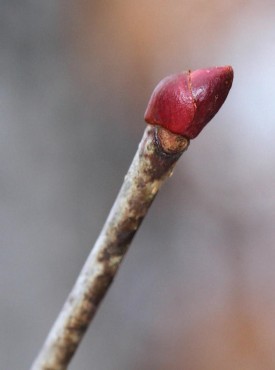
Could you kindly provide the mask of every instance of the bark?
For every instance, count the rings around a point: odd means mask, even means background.
[[[175,164],[180,156],[187,148],[189,144],[189,140],[182,136],[174,134],[160,127],[147,125],[139,147],[123,183],[122,187],[112,208],[104,226],[72,290],[49,334],[37,358],[30,370],[62,370],[66,369],[111,283],[122,261],[133,238],[163,182],[171,175]]]

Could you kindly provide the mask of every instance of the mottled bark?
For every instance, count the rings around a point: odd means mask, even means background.
[[[174,134],[160,127],[148,125],[147,126],[135,157],[125,178],[122,187],[112,208],[105,224],[60,314],[52,328],[31,370],[62,370],[66,369],[93,317],[109,287],[130,244],[159,189],[165,179],[171,176],[174,165],[182,153],[188,148],[189,140],[179,135]]]

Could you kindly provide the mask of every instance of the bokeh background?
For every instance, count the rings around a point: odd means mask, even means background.
[[[166,75],[183,70],[219,65],[232,64],[235,71],[234,84],[225,105],[204,131],[191,145],[178,164],[173,176],[162,189],[136,237],[110,290],[71,364],[71,370],[221,370],[270,370],[275,368],[275,144],[275,1],[162,0],[114,1],[78,0],[72,1],[0,0],[0,194],[0,368],[18,370],[29,368],[72,286],[103,224],[134,154],[144,129],[143,115],[149,97],[157,82]]]

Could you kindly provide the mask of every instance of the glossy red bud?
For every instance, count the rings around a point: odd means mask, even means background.
[[[232,85],[233,79],[233,69],[229,66],[217,67],[186,72],[169,76],[163,79],[156,87],[149,101],[144,117],[146,122],[155,125],[159,125],[167,129],[172,132],[186,137],[192,139],[196,137],[207,123],[211,120],[218,111],[224,102]]]

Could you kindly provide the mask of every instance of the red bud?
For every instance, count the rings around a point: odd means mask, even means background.
[[[192,139],[196,137],[207,123],[211,120],[218,111],[224,102],[232,85],[233,79],[233,69],[229,66],[225,66],[186,72],[166,77],[157,85],[149,101],[145,114],[145,122],[155,125],[159,125],[175,133],[186,137]]]

